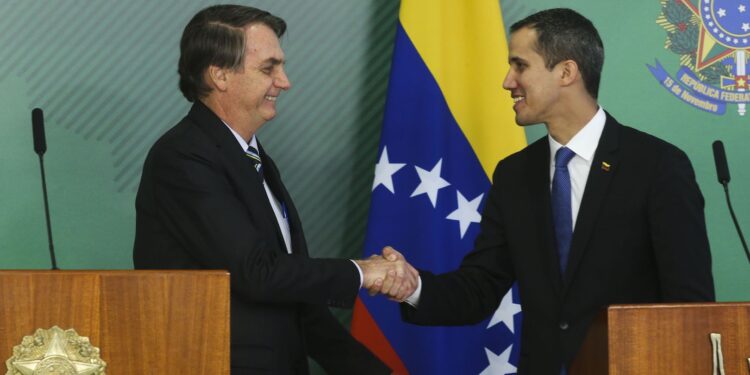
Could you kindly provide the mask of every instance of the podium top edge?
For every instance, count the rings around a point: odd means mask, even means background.
[[[0,276],[5,275],[11,275],[15,276],[22,275],[103,275],[118,275],[122,276],[127,275],[161,275],[168,276],[177,275],[198,274],[207,276],[214,275],[218,276],[229,275],[229,272],[225,270],[141,270],[40,270],[0,270]]]
[[[744,301],[738,301],[734,302],[702,302],[688,303],[684,302],[680,303],[668,303],[646,304],[623,304],[611,305],[607,307],[607,311],[620,310],[654,309],[672,309],[695,308],[710,308],[719,306],[724,307],[750,307],[750,301],[742,302]]]

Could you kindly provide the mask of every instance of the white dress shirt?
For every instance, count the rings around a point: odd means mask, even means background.
[[[271,204],[273,210],[285,244],[287,252],[291,255],[292,251],[290,228],[285,208],[279,200],[275,196],[265,180],[264,178],[263,184],[268,200]],[[249,145],[253,146],[257,150],[259,150],[256,138],[254,134],[249,144],[235,131],[225,123],[225,124],[235,137],[244,152],[247,150]]]
[[[550,151],[550,192],[551,190],[555,167],[555,154],[560,148],[564,146],[575,153],[568,166],[571,182],[571,199],[572,225],[574,230],[577,219],[577,216],[593,160],[594,155],[606,121],[606,115],[600,106],[593,118],[565,145],[561,145],[549,135],[548,136]]]
[[[550,151],[550,191],[551,189],[555,166],[555,154],[559,148],[566,146],[576,154],[569,162],[568,167],[571,180],[571,194],[572,222],[574,230],[578,213],[595,152],[597,148],[606,120],[606,115],[600,106],[593,118],[569,141],[567,145],[562,145],[556,141],[549,135],[548,136]],[[418,286],[414,293],[406,298],[405,302],[417,308],[421,292],[421,276],[418,281]]]

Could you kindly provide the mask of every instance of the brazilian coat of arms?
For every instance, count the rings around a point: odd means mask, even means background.
[[[655,22],[666,30],[665,48],[679,56],[680,68],[675,74],[669,74],[657,59],[654,66],[647,65],[653,76],[676,98],[696,108],[713,114],[722,115],[726,112],[728,105],[735,106],[738,114],[743,117],[746,112],[746,104],[750,102],[747,66],[750,47],[750,0],[660,0],[662,6],[661,13]]]

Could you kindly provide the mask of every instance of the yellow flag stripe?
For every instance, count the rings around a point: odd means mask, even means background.
[[[436,80],[454,117],[473,148],[485,171],[490,179],[497,161],[525,147],[526,141],[523,129],[515,124],[512,100],[508,92],[501,88],[506,70],[508,53],[500,8],[497,0],[401,0],[400,20],[407,34]]]

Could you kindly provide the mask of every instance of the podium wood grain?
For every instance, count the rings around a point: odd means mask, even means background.
[[[581,350],[571,369],[571,375],[603,375],[678,374],[713,374],[712,346],[709,333],[720,333],[725,370],[727,375],[750,375],[748,360],[750,356],[750,303],[701,303],[696,304],[616,305],[610,307],[597,318],[589,332]]]
[[[46,329],[56,325],[63,329],[74,328],[79,335],[89,337],[93,345],[100,348],[102,357],[107,363],[107,374],[229,374],[229,276],[225,271],[0,271],[0,358],[3,362],[12,355],[13,346],[20,344],[22,337],[33,334],[38,328]]]

